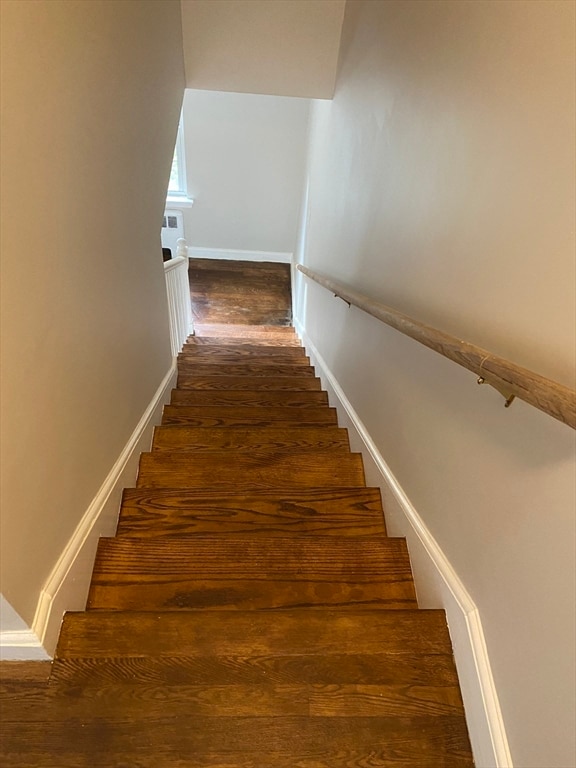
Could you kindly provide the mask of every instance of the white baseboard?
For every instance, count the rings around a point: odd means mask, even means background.
[[[295,326],[329,396],[330,403],[337,408],[340,426],[348,428],[352,449],[362,453],[368,483],[381,488],[389,534],[406,537],[408,544],[420,606],[445,608],[466,712],[469,732],[477,768],[509,768],[513,766],[478,609],[455,571],[382,456],[369,433],[331,371],[300,323],[296,321]]]
[[[0,660],[38,661],[45,661],[51,658],[43,646],[38,637],[32,630],[25,630],[21,631],[4,631],[0,633]]]
[[[224,249],[208,248],[188,246],[188,255],[190,259],[196,258],[209,259],[235,260],[259,262],[266,262],[291,263],[293,254],[290,252],[275,252],[246,250]]]
[[[90,582],[98,540],[101,536],[114,536],[123,488],[133,485],[136,477],[140,453],[149,449],[154,426],[160,423],[163,405],[169,400],[171,390],[175,385],[177,372],[175,359],[172,365],[106,479],[86,511],[47,580],[41,592],[31,630],[0,633],[0,658],[5,659],[46,659],[54,655],[63,616],[66,611],[84,610]]]

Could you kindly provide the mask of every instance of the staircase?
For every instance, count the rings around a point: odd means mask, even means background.
[[[125,490],[116,537],[100,541],[86,612],[66,614],[48,692],[20,734],[8,735],[5,766],[127,768],[375,768],[468,768],[473,765],[460,693],[443,611],[418,609],[405,540],[386,536],[379,490],[365,486],[361,455],[350,452],[346,430],[337,427],[336,415],[291,327],[201,325],[180,354],[178,382],[149,452],[142,455],[136,488]],[[32,710],[25,698],[15,705]]]

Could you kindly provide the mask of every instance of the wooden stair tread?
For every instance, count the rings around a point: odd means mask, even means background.
[[[334,426],[306,427],[299,426],[289,427],[248,427],[240,426],[213,428],[180,426],[172,425],[155,428],[152,446],[152,450],[189,451],[220,451],[224,450],[243,451],[267,450],[282,451],[333,450],[349,450],[348,434],[347,430]]]
[[[259,377],[292,377],[315,378],[315,370],[309,365],[286,364],[278,363],[273,361],[263,362],[239,362],[233,363],[217,362],[200,362],[183,360],[178,363],[179,378],[210,376],[221,376],[236,377],[240,376]]]
[[[328,404],[328,397],[326,392],[318,391],[286,391],[282,392],[266,391],[233,390],[229,391],[223,390],[195,390],[173,389],[171,393],[171,405],[208,406],[224,405],[229,406],[240,406],[245,405],[265,407],[300,408],[316,408]]]
[[[141,455],[137,487],[202,487],[215,491],[220,489],[239,490],[248,488],[303,487],[348,487],[365,485],[361,454],[334,455],[324,452],[309,452],[301,457],[282,453],[260,452],[249,455],[241,454],[235,455],[232,463],[226,451],[207,454],[197,453],[193,456],[165,451],[161,452],[145,453]]]
[[[195,332],[195,337],[208,336],[214,337],[247,338],[269,339],[274,338],[280,340],[297,338],[294,328],[290,326],[236,324],[228,323],[207,323],[197,322],[194,324]]]
[[[243,348],[237,347],[238,352],[235,354],[229,351],[224,353],[219,347],[201,349],[193,352],[184,350],[178,355],[178,366],[189,367],[204,365],[225,366],[229,365],[237,366],[252,365],[261,367],[272,366],[288,366],[296,368],[297,370],[310,367],[310,359],[304,355],[292,355],[276,353],[272,354],[266,354],[265,349],[242,354]],[[301,348],[294,348],[297,353]]]
[[[302,654],[291,654],[288,649],[282,654],[269,655],[265,653],[239,655],[218,650],[205,655],[183,656],[157,656],[117,655],[115,649],[110,647],[110,656],[99,657],[85,656],[57,659],[53,662],[51,679],[53,683],[61,682],[83,685],[138,683],[161,685],[208,684],[221,685],[240,684],[287,684],[298,682],[313,685],[363,685],[432,686],[445,687],[458,684],[452,652],[440,653],[421,648],[405,654],[386,649],[372,652],[356,652],[354,648],[344,646],[339,654],[335,652],[325,653],[321,648]],[[210,620],[216,612],[202,614]],[[89,614],[100,618],[103,612]],[[238,614],[226,612],[227,618]]]
[[[128,489],[124,491],[117,534],[140,537],[182,535],[199,533],[267,535],[272,532],[294,535],[312,534],[349,536],[385,533],[385,528],[379,489],[371,488],[312,489],[254,492],[244,495],[232,492],[208,495],[204,490],[168,489]]]
[[[66,613],[64,618],[56,652],[56,659],[108,658],[120,656],[154,658],[200,658],[220,656],[244,658],[261,657],[341,656],[344,652],[356,654],[386,654],[394,660],[397,655],[409,657],[415,663],[421,654],[428,655],[442,654],[453,657],[444,611],[433,609],[409,609],[402,611],[376,611],[355,609],[345,612],[333,609],[315,608],[268,611],[189,611],[175,612],[109,611]]]
[[[191,608],[210,610],[258,610],[296,607],[337,606],[346,611],[356,606],[369,606],[375,609],[407,609],[417,604],[406,545],[403,539],[380,538],[292,537],[219,537],[200,535],[196,537],[165,539],[100,538],[88,599],[88,609],[127,610],[185,610]]]
[[[157,580],[171,579],[175,573],[184,578],[190,575],[196,576],[232,578],[245,577],[259,579],[268,577],[292,579],[296,581],[314,579],[328,581],[338,578],[351,578],[359,582],[369,582],[378,577],[391,575],[410,579],[410,569],[405,539],[381,536],[364,539],[305,537],[298,538],[271,536],[265,541],[257,537],[230,537],[226,539],[209,535],[201,535],[192,538],[139,540],[126,537],[100,537],[95,567],[95,579],[105,581],[111,573],[126,579],[126,583],[132,583],[137,573],[145,580]]]
[[[304,376],[256,376],[240,375],[236,376],[226,375],[202,375],[186,373],[178,375],[178,388],[206,390],[216,389],[229,390],[270,390],[274,391],[291,390],[297,391],[308,390],[321,391],[321,383],[320,378]]]
[[[178,360],[188,358],[193,359],[206,357],[212,359],[238,360],[240,361],[253,358],[271,359],[284,358],[299,364],[308,364],[309,359],[303,347],[270,346],[264,346],[260,344],[223,344],[218,342],[199,345],[194,343],[186,342],[178,356]]]
[[[277,405],[272,406],[242,405],[208,405],[204,404],[199,406],[185,405],[168,405],[163,408],[162,426],[175,425],[202,427],[233,426],[282,426],[293,427],[299,425],[303,427],[313,427],[321,425],[337,426],[337,413],[335,409],[324,406],[312,407],[303,409],[286,407]]]
[[[95,718],[123,718],[143,720],[164,716],[175,717],[244,717],[248,718],[297,716],[302,717],[374,717],[383,718],[440,717],[460,715],[462,705],[458,686],[436,686],[414,685],[407,689],[405,685],[361,684],[338,684],[322,685],[293,682],[260,684],[239,683],[219,684],[177,684],[162,688],[152,683],[87,685],[80,692],[73,685],[39,686],[29,689],[26,696],[13,695],[7,717],[8,721],[37,720],[43,719],[53,722],[70,719],[70,696],[74,702],[74,717],[80,720]]]
[[[365,718],[321,717],[194,717],[192,728],[189,715],[173,716],[157,709],[149,717],[132,719],[121,715],[98,718],[95,722],[90,721],[74,732],[74,739],[70,739],[69,721],[33,720],[21,732],[16,728],[11,729],[2,746],[2,753],[11,766],[55,767],[54,755],[58,754],[57,768],[76,768],[80,765],[96,765],[100,768],[137,765],[141,768],[179,768],[190,765],[200,768],[295,768],[346,768],[365,765],[405,768],[472,768],[464,717]],[[142,736],[154,733],[152,751],[150,739]]]
[[[185,343],[185,348],[211,346],[222,344],[229,347],[257,346],[262,349],[275,348],[287,350],[288,349],[303,349],[301,342],[296,336],[290,337],[268,337],[270,338],[251,336],[244,337],[234,336],[227,337],[223,336],[211,336],[206,334],[202,336],[196,335],[189,337]]]

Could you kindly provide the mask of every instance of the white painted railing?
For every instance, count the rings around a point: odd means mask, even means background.
[[[168,300],[172,354],[177,356],[188,336],[194,332],[193,324],[188,273],[188,258],[186,241],[179,238],[176,256],[164,263],[165,276]]]

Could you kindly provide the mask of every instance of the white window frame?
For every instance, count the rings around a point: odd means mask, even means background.
[[[186,163],[184,133],[184,122],[183,115],[181,112],[175,146],[174,156],[177,160],[178,176],[178,189],[174,190],[167,190],[166,204],[171,206],[184,207],[189,207],[193,204],[193,200],[188,195],[187,188]]]

